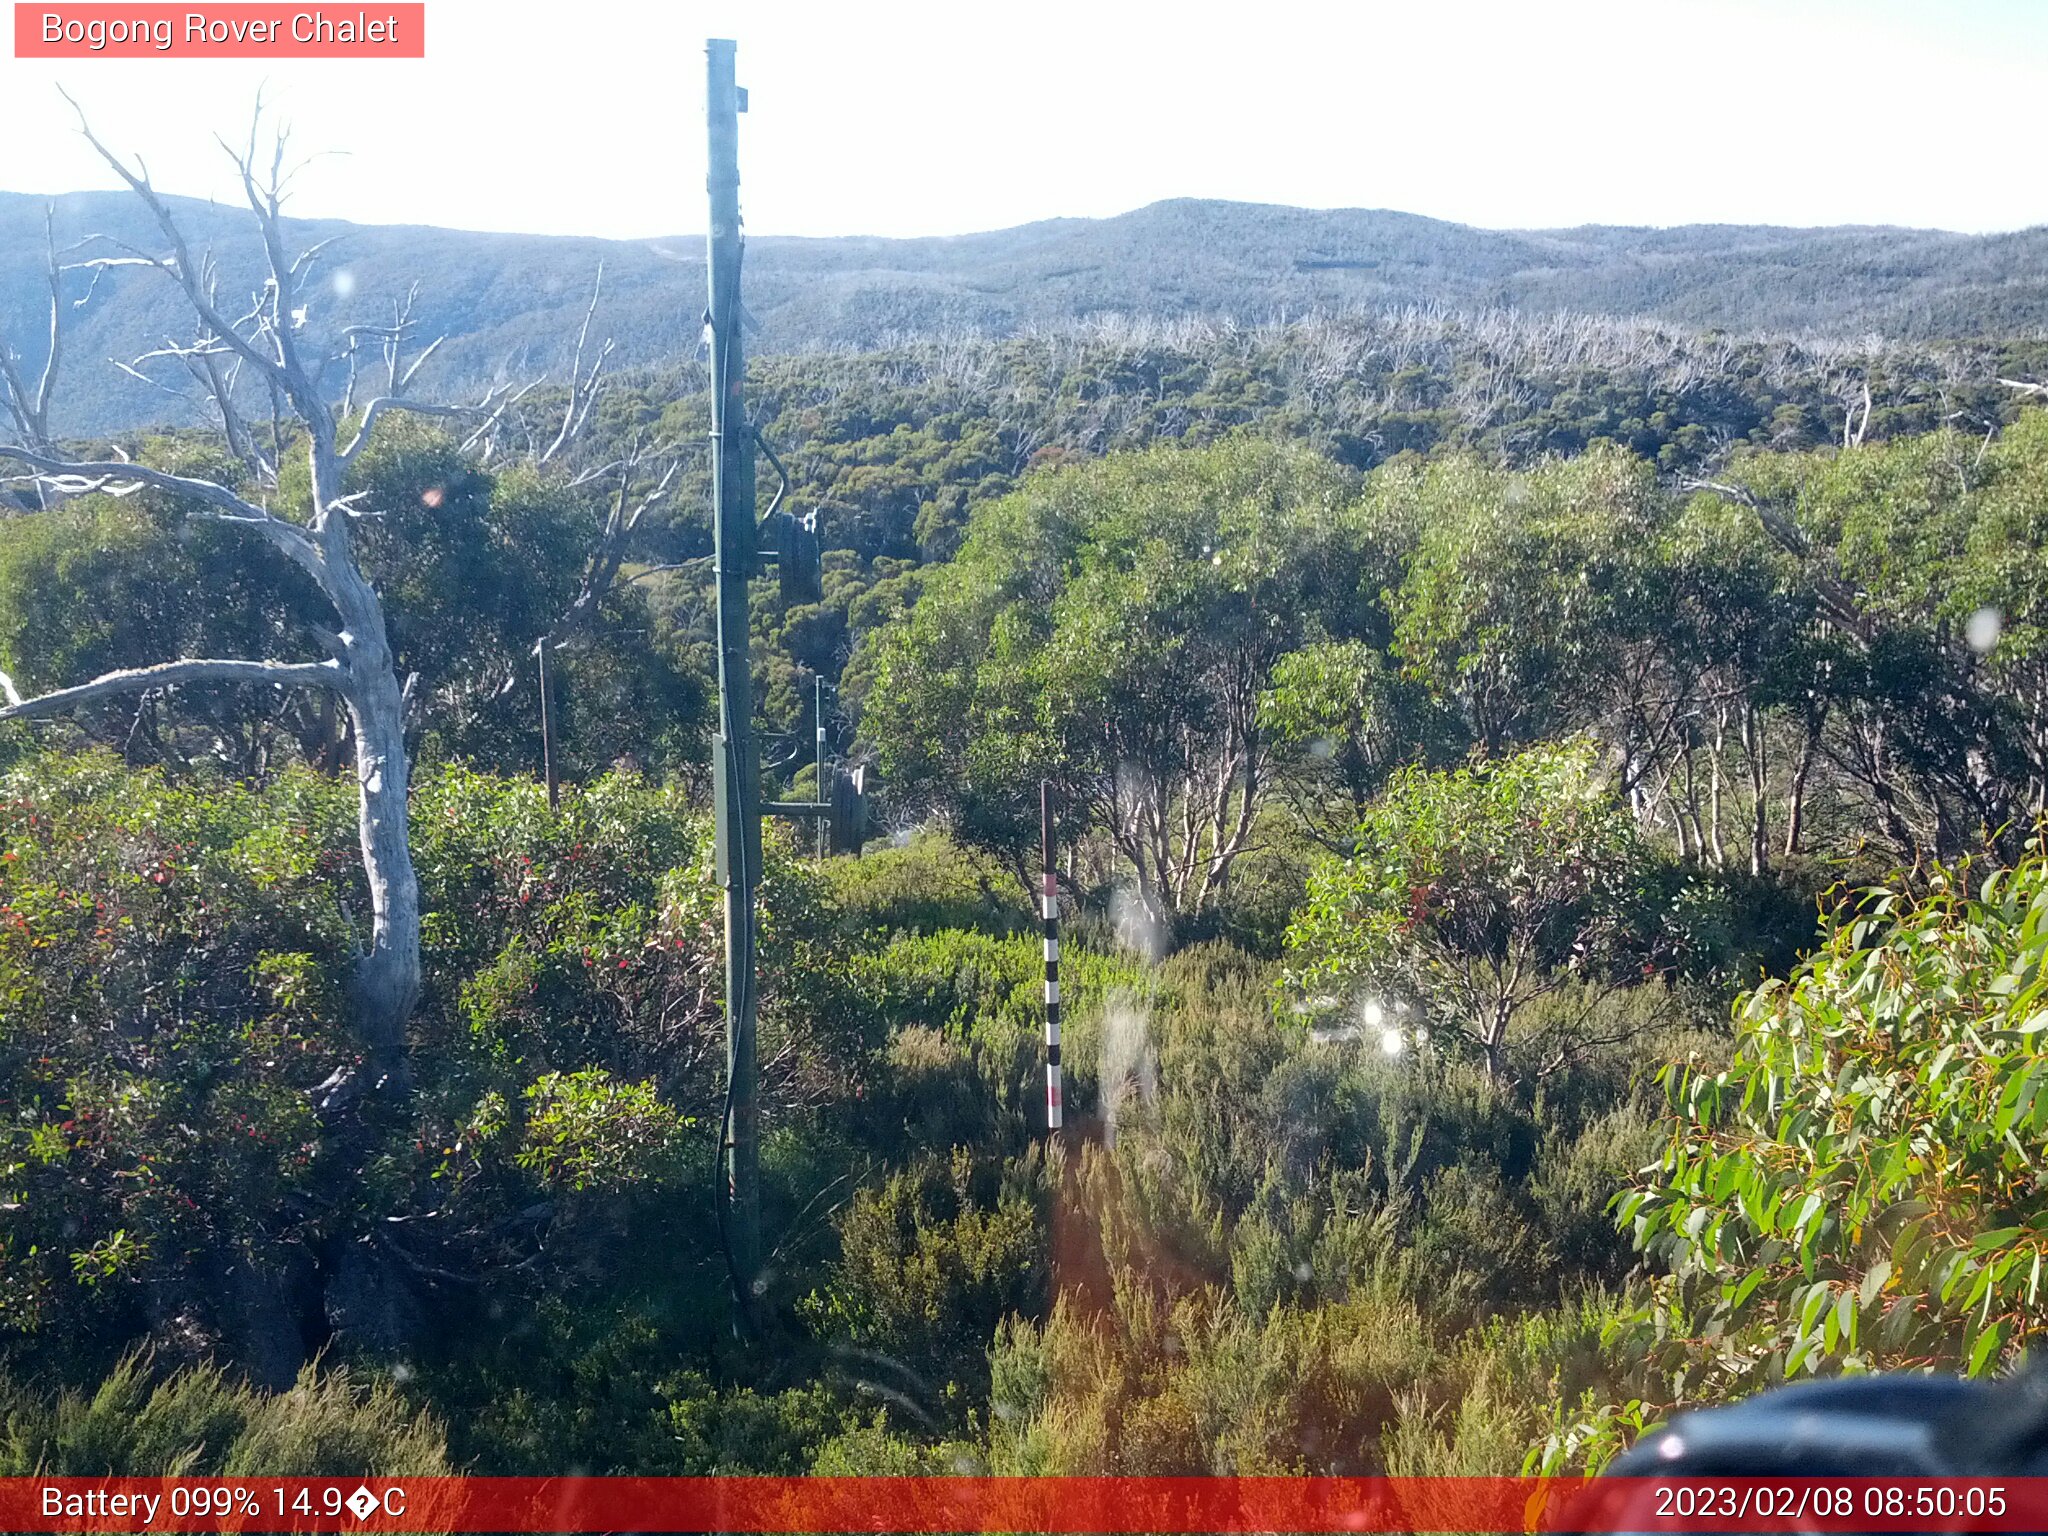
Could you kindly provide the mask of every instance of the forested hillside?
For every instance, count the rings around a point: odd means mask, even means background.
[[[1710,226],[1497,232],[1391,211],[1302,209],[1181,199],[1104,220],[1058,220],[987,233],[911,240],[756,237],[749,242],[748,301],[766,351],[863,350],[918,336],[1019,334],[1102,316],[1161,321],[1189,317],[1259,325],[1298,315],[1422,307],[1652,317],[1692,331],[1909,340],[2021,335],[2048,325],[2048,240],[2039,230],[1983,238],[1920,230]],[[331,239],[308,297],[306,325],[324,341],[351,324],[381,324],[417,282],[416,320],[426,336],[447,335],[437,378],[457,393],[563,366],[600,261],[610,296],[609,327],[628,367],[691,357],[701,333],[703,252],[701,235],[623,242],[290,220],[293,248]],[[50,200],[0,192],[0,315],[38,311],[46,208],[60,246],[105,236],[79,257],[158,249],[160,232],[126,193],[73,193]],[[131,361],[181,329],[175,293],[139,271],[111,273],[76,319],[82,355]],[[72,376],[64,418],[81,433],[199,418],[139,380]],[[197,246],[210,251],[231,291],[255,281],[261,255],[246,211],[170,199]],[[91,278],[79,272],[71,296],[84,296]]]
[[[122,435],[72,459],[84,429],[17,410],[0,541],[0,1471],[1499,1473],[1596,1467],[1669,1412],[1816,1373],[1897,1367],[1995,1373],[2035,1343],[2048,1099],[2038,1088],[2048,922],[2048,426],[2039,340],[1802,342],[1730,338],[1669,322],[1406,309],[1253,324],[1147,321],[757,357],[744,388],[797,509],[820,512],[825,578],[816,602],[756,583],[754,657],[774,795],[811,790],[811,731],[881,780],[865,854],[820,858],[784,827],[768,835],[760,970],[765,1267],[736,1310],[715,1165],[725,1100],[720,899],[707,826],[712,684],[703,371],[690,360],[459,411],[323,394],[288,266],[240,329],[224,321],[188,369],[225,348],[276,389],[266,413]],[[1047,1134],[1032,873],[1042,783],[1060,815],[1068,1125]],[[375,365],[399,379],[431,324]]]

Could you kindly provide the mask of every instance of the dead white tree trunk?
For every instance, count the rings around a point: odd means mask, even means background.
[[[443,407],[395,393],[371,400],[346,447],[321,382],[338,358],[309,359],[304,343],[309,273],[319,250],[287,255],[281,208],[289,178],[282,132],[265,168],[257,165],[260,102],[246,149],[230,151],[261,235],[268,271],[263,287],[234,320],[217,304],[218,277],[209,258],[195,258],[167,205],[143,171],[132,170],[97,139],[80,113],[81,133],[154,215],[163,245],[73,264],[97,270],[129,265],[153,270],[178,287],[198,327],[194,343],[164,348],[139,362],[171,358],[199,381],[253,484],[272,491],[276,484],[274,453],[302,431],[311,494],[294,516],[284,516],[228,485],[130,463],[71,459],[57,452],[41,414],[24,415],[19,403],[47,404],[52,367],[32,392],[12,366],[7,380],[19,442],[0,444],[0,459],[22,467],[11,483],[35,488],[45,505],[83,494],[125,495],[149,486],[182,497],[194,515],[241,528],[290,559],[313,580],[335,612],[335,628],[316,632],[328,658],[321,661],[187,658],[114,673],[28,699],[4,679],[0,720],[45,718],[92,699],[199,681],[327,688],[343,702],[354,728],[361,856],[370,902],[370,932],[354,958],[352,1016],[371,1086],[402,1093],[409,1083],[405,1034],[421,985],[419,888],[409,849],[407,761],[402,733],[406,690],[396,672],[381,600],[356,560],[351,529],[356,518],[375,513],[344,492],[345,477],[379,415],[398,412],[495,420],[508,397],[495,390],[476,408]],[[233,380],[246,372],[273,407],[268,440],[241,417]],[[52,275],[53,356],[61,341],[61,292]]]

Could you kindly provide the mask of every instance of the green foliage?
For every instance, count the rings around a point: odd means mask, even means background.
[[[347,926],[339,906],[358,867],[345,851],[354,834],[346,806],[309,775],[292,775],[265,796],[231,785],[181,790],[96,757],[38,760],[11,773],[0,791],[0,1064],[8,1110],[0,1159],[10,1191],[0,1216],[0,1317],[8,1328],[81,1327],[83,1312],[120,1311],[147,1278],[193,1271],[192,1254],[242,1256],[304,1232],[306,1200],[320,1183],[320,1135],[308,1093],[352,1051],[338,1008]]]
[[[1362,640],[1317,642],[1282,656],[1274,665],[1261,705],[1261,723],[1292,761],[1293,774],[1300,783],[1291,798],[1317,840],[1328,849],[1349,850],[1368,802],[1403,763],[1438,763],[1461,743],[1455,726],[1425,688],[1399,670],[1386,652]]]
[[[1515,1048],[1533,1065],[1546,1055],[1574,1050],[1583,1031],[1566,1019],[1534,1036],[1519,1031],[1534,1004],[1572,978],[1609,983],[1630,970],[1653,974],[1664,938],[1658,924],[1663,868],[1583,744],[1531,749],[1501,762],[1446,773],[1404,769],[1365,814],[1352,858],[1324,857],[1311,876],[1308,899],[1289,933],[1289,991],[1316,1014],[1350,1019],[1370,1034],[1476,1052],[1494,1074],[1506,1072]]]
[[[304,1347],[293,1316],[309,1273],[341,1233],[379,1230],[380,1292],[419,1290],[422,1270],[479,1280],[544,1258],[567,1272],[612,1244],[631,1202],[667,1194],[677,1223],[703,1215],[703,1128],[717,1117],[717,896],[698,819],[679,793],[621,774],[568,793],[553,812],[538,785],[447,768],[417,779],[412,822],[428,927],[426,991],[412,1030],[417,1089],[404,1119],[350,1133],[319,1106],[357,1057],[342,1011],[360,893],[351,785],[295,769],[260,789],[125,770],[104,756],[42,757],[17,767],[0,790],[0,1184],[0,1323],[48,1349],[135,1337],[150,1311],[177,1322],[179,1340],[266,1362]],[[838,938],[812,873],[776,852],[765,887],[763,1040],[776,1061],[770,1102],[798,1107],[847,1074],[864,1022],[848,1004]],[[243,1331],[261,1316],[269,1345]],[[553,1224],[543,1256],[536,1220]]]
[[[588,495],[523,467],[488,474],[436,427],[388,416],[350,472],[349,491],[380,511],[356,536],[364,571],[382,595],[400,675],[415,674],[424,758],[458,757],[510,770],[539,765],[531,647],[566,611],[603,520]],[[152,491],[130,499],[89,498],[0,525],[0,664],[26,693],[53,690],[111,671],[193,656],[295,659],[322,653],[316,634],[332,613],[302,573],[244,530],[190,516],[176,498]],[[673,766],[699,749],[705,709],[702,683],[680,648],[645,641],[653,617],[639,588],[626,585],[610,595],[576,647],[559,654],[553,715],[559,766],[572,777],[594,777],[626,753],[651,766]],[[291,756],[330,767],[343,759],[343,717],[326,695],[205,684],[145,698],[122,697],[79,711],[69,729],[147,761],[214,759],[245,775]],[[233,485],[238,468],[202,440],[171,436],[140,444],[141,460]],[[306,470],[293,458],[278,496],[289,501]]]
[[[1263,796],[1257,696],[1278,658],[1310,639],[1348,633],[1360,566],[1340,471],[1317,456],[1246,438],[1200,451],[1161,451],[1037,473],[1010,497],[977,513],[958,556],[932,580],[906,622],[879,632],[861,730],[878,747],[884,778],[905,805],[949,808],[968,842],[1016,857],[1035,839],[1038,780],[1055,782],[1069,836],[1099,826],[1134,865],[1141,897],[1157,921],[1208,910],[1225,888]],[[1215,786],[1185,808],[1191,830],[1176,839],[1167,831],[1193,783]],[[1111,811],[1115,803],[1151,808],[1149,839],[1132,830],[1143,817]]]
[[[1633,1329],[1657,1366],[1660,1397],[1693,1400],[1821,1371],[1863,1371],[1913,1361],[1979,1374],[1994,1371],[2033,1339],[2048,1221],[2036,1173],[2048,1102],[2042,1099],[2043,957],[2048,951],[2048,853],[2039,845],[2013,870],[1943,869],[1921,895],[1872,891],[1833,924],[1821,949],[1784,980],[1766,980],[1739,1005],[1735,1057],[1723,1071],[1676,1065],[1667,1074],[1679,1122],[1655,1172],[1616,1205],[1639,1245],[1671,1268]]]
[[[1421,1318],[1406,1303],[1366,1301],[1308,1311],[1276,1307],[1261,1317],[1248,1316],[1224,1293],[1212,1291],[1162,1299],[1134,1274],[1122,1274],[1108,1309],[1091,1314],[1068,1297],[1042,1326],[1013,1321],[998,1337],[993,1366],[991,1466],[997,1473],[1049,1475],[1281,1475],[1320,1471],[1354,1474],[1378,1470],[1376,1436],[1397,1390],[1425,1370],[1433,1349]]]
[[[845,920],[863,929],[883,933],[907,932],[929,934],[946,928],[998,933],[1026,928],[1033,916],[1021,882],[990,859],[935,832],[921,830],[901,842],[872,846],[859,859],[834,861],[826,871],[836,903]]]
[[[339,718],[223,689],[83,715],[58,738],[111,740],[163,772],[8,743],[0,797],[0,1301],[9,1457],[84,1469],[472,1466],[484,1472],[1506,1471],[1598,1467],[1658,1412],[1804,1372],[1926,1361],[1989,1372],[2030,1342],[2044,1232],[2033,1182],[2044,855],[1998,874],[2048,762],[2035,718],[2048,426],[1876,441],[1933,409],[1904,375],[1870,446],[1836,452],[1830,408],[1789,362],[1730,347],[1752,373],[1699,388],[1555,367],[1482,423],[1463,396],[1529,362],[1435,353],[1318,382],[1262,332],[1233,351],[1188,339],[967,347],[890,374],[846,357],[762,363],[763,403],[838,533],[821,603],[756,607],[765,713],[809,741],[814,680],[841,678],[821,727],[877,746],[898,811],[947,821],[821,866],[770,838],[762,946],[767,1268],[744,1344],[729,1334],[711,1163],[721,1104],[720,899],[689,774],[709,609],[695,567],[636,581],[562,657],[563,803],[532,782],[527,649],[576,583],[595,507],[538,475],[478,471],[431,429],[383,433],[357,474],[388,515],[361,535],[418,691],[412,837],[426,911],[425,987],[410,1031],[415,1093],[391,1113],[352,1114],[345,989],[364,909],[350,784],[282,760],[332,761]],[[146,497],[81,503],[0,531],[0,661],[31,687],[193,648],[276,654],[309,639],[290,575]],[[1028,889],[1039,777],[1056,781],[1071,914],[1063,963],[1069,1131],[1044,1140],[1042,961]],[[1841,869],[1984,840],[1991,859],[1930,867],[1841,917],[1787,980],[1817,890]],[[701,401],[608,400],[607,432],[701,431]],[[1711,433],[1752,440],[1721,490],[1675,495],[1659,474],[1700,463]],[[692,558],[704,532],[686,513],[650,530],[636,557]],[[324,1373],[265,1395],[319,1351],[357,1373],[386,1361],[402,1389]],[[1181,946],[1148,964],[1112,935],[1138,911]],[[1678,1055],[1676,1129],[1653,1123],[1647,1076]],[[995,420],[970,365],[1018,384]],[[108,1364],[151,1340],[170,1375]],[[162,439],[146,454],[201,465],[197,439]],[[1747,982],[1733,1049],[1715,1014]]]
[[[140,1357],[124,1357],[90,1393],[66,1390],[50,1399],[10,1376],[0,1379],[0,1476],[340,1476],[426,1477],[450,1475],[441,1429],[431,1416],[406,1405],[388,1383],[360,1383],[344,1369],[320,1371],[308,1365],[291,1389],[271,1395],[233,1382],[213,1365],[159,1375]]]
[[[523,1143],[513,1161],[537,1173],[544,1186],[581,1192],[593,1188],[617,1189],[668,1175],[688,1122],[660,1101],[650,1083],[622,1083],[602,1068],[588,1068],[572,1073],[549,1072],[528,1087]]]
[[[1030,1118],[1043,1113],[1043,952],[1039,940],[949,929],[929,935],[907,935],[851,958],[850,988],[871,1008],[879,1033],[899,1038],[906,1029],[937,1031],[974,1066],[997,1145],[1020,1151]],[[1114,993],[1142,990],[1143,974],[1129,962],[1072,944],[1061,955],[1067,1098],[1075,1113],[1088,1113],[1094,1106],[1104,1011]],[[878,1085],[877,1113],[886,1124],[920,1113],[919,1094]]]
[[[699,1376],[685,1378],[668,1408],[669,1431],[678,1448],[679,1461],[695,1475],[731,1475],[742,1473],[793,1475],[806,1471],[814,1447],[840,1431],[846,1420],[828,1392],[815,1385],[766,1395],[749,1388],[722,1392]]]
[[[1616,668],[1620,644],[1648,625],[1661,602],[1655,583],[1654,541],[1660,504],[1651,467],[1629,454],[1606,449],[1512,473],[1460,456],[1418,467],[1390,466],[1371,482],[1375,515],[1413,541],[1397,586],[1390,594],[1394,649],[1410,674],[1456,711],[1470,735],[1488,753],[1589,725],[1587,678]]]
[[[310,581],[273,551],[232,528],[185,518],[173,500],[153,491],[118,500],[92,496],[0,524],[0,664],[26,696],[74,684],[110,671],[191,656],[268,656],[281,637],[317,654],[304,625],[320,609]],[[263,767],[281,710],[272,690],[208,685],[178,690],[178,715],[197,720],[214,736],[207,751],[240,772]],[[130,751],[166,757],[179,742],[173,713],[128,696],[83,708],[67,728],[94,740],[126,743]],[[234,478],[224,459],[204,444],[150,439],[137,456],[190,475]],[[310,730],[318,709],[295,698],[281,712],[288,731]]]
[[[927,1413],[959,1414],[965,1402],[985,1395],[988,1342],[1004,1317],[1035,1312],[1048,1275],[1045,1247],[1047,1168],[1037,1151],[1002,1165],[980,1165],[961,1147],[946,1162],[929,1156],[856,1196],[839,1221],[840,1254],[826,1283],[802,1308],[814,1327],[860,1352],[864,1375],[879,1371],[895,1396],[910,1391],[912,1403]]]

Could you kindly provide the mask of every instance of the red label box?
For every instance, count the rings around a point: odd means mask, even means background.
[[[1051,1536],[1243,1536],[1274,1532],[1353,1536],[1432,1532],[1495,1532],[1515,1536],[1635,1532],[1666,1536],[1846,1536],[1850,1533],[2040,1532],[2048,1529],[2048,1478],[1577,1478],[1105,1477],[960,1477],[490,1478],[0,1478],[0,1530],[25,1533],[126,1532],[141,1536],[216,1532],[453,1533],[772,1533],[776,1536],[822,1536],[826,1533],[1047,1533]]]
[[[14,7],[14,55],[23,58],[425,58],[425,5],[423,1],[326,4],[223,3],[190,5],[103,3],[39,3],[35,0],[16,0]]]

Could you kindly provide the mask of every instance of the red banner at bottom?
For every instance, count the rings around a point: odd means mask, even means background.
[[[240,1478],[213,1479],[0,1478],[0,1530],[15,1532],[901,1532],[1192,1533],[1577,1532],[2048,1532],[2048,1479],[1680,1478],[1603,1479],[1246,1477],[618,1478]]]

